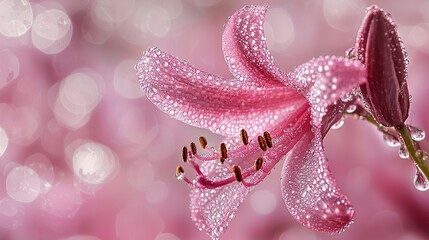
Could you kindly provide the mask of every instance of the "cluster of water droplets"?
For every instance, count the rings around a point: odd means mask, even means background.
[[[410,159],[410,154],[402,138],[398,133],[394,132],[386,131],[383,135],[383,139],[386,145],[390,147],[399,147],[398,154],[400,158],[405,159]],[[421,191],[425,191],[429,189],[429,180],[426,178],[417,165],[416,166],[416,171],[414,179],[414,184],[417,190]],[[406,125],[410,133],[411,139],[416,142],[424,140],[425,136],[425,132],[423,129],[410,125]],[[417,150],[416,153],[417,157],[421,158],[423,162],[429,161],[429,157],[427,152],[421,150]]]

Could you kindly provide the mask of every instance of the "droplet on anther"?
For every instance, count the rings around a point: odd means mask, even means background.
[[[180,180],[183,179],[184,174],[184,170],[182,166],[177,166],[176,169],[176,178]]]
[[[266,131],[264,133],[264,137],[268,147],[271,148],[273,146],[272,141],[270,134]]]
[[[245,129],[241,129],[240,134],[241,139],[244,145],[247,145],[249,143],[248,140],[248,135],[246,130]]]
[[[267,149],[267,144],[264,138],[265,137],[259,136],[258,137],[258,142],[261,149],[261,150],[266,151]]]
[[[194,142],[191,142],[190,147],[191,147],[191,151],[193,155],[196,155],[197,151],[197,150],[196,146]]]
[[[200,145],[202,146],[203,150],[204,149],[206,148],[207,144],[208,143],[206,138],[203,136],[202,136],[200,137],[199,138]]]
[[[221,157],[222,158],[226,159],[227,157],[227,149],[225,143],[221,143],[220,145],[220,149]]]
[[[256,171],[260,170],[262,167],[263,162],[263,158],[261,157],[259,157],[255,162],[254,167]]]
[[[233,166],[232,170],[237,181],[240,182],[243,180],[241,172],[241,169],[236,165],[234,166]]]
[[[186,147],[183,147],[182,150],[182,156],[183,162],[187,162],[188,158],[188,151]]]

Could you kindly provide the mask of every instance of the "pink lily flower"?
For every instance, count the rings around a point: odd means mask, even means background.
[[[340,98],[366,81],[366,71],[361,63],[339,57],[318,57],[298,67],[291,73],[285,74],[274,64],[273,59],[266,47],[263,27],[264,17],[268,7],[264,6],[246,6],[235,13],[226,24],[223,36],[223,48],[225,59],[233,78],[225,79],[197,69],[191,65],[155,48],[147,50],[136,67],[141,86],[151,101],[170,116],[193,126],[207,129],[227,137],[226,141],[220,145],[220,151],[208,147],[204,137],[199,138],[203,149],[197,149],[194,143],[183,149],[183,158],[197,174],[194,181],[185,176],[184,168],[179,166],[177,170],[177,177],[187,182],[191,188],[191,214],[199,229],[207,231],[212,239],[217,239],[226,228],[248,193],[269,174],[279,161],[284,160],[281,179],[281,189],[285,204],[297,221],[312,229],[327,232],[337,232],[345,228],[352,220],[354,212],[347,198],[337,186],[328,166],[324,153],[323,138],[332,125],[340,119],[346,106],[352,102],[343,102]]]

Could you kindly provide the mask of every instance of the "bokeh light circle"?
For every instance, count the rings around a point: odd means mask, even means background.
[[[67,14],[62,11],[58,9],[49,9],[39,14],[34,21],[32,32],[32,41],[35,46],[41,51],[47,54],[55,54],[60,52],[64,50],[69,44],[71,40],[73,30],[72,23],[70,19]]]
[[[31,27],[33,23],[33,12],[30,3],[26,0],[2,0],[0,3],[0,34],[1,34],[7,37],[18,37],[24,35]]]
[[[32,202],[39,196],[41,183],[40,179],[37,173],[32,169],[28,167],[20,166],[13,169],[8,175],[6,179],[6,190],[9,196],[13,199],[19,202],[26,203]]]
[[[109,148],[101,144],[93,142],[89,142],[81,145],[74,151],[72,159],[72,165],[73,171],[76,177],[82,181],[86,183],[97,185],[102,183],[111,176],[115,169],[117,164],[116,164],[114,156]]]
[[[7,148],[9,143],[9,139],[6,132],[3,128],[0,127],[0,157],[4,154]]]

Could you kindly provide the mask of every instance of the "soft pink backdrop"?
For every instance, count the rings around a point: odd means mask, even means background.
[[[226,77],[230,76],[224,63],[221,48],[221,35],[228,16],[246,4],[270,4],[265,28],[268,44],[277,64],[287,72],[311,58],[321,55],[341,55],[352,46],[366,8],[375,2],[360,0],[286,1],[168,0],[139,1],[89,0],[30,1],[29,5],[17,0],[2,0],[0,7],[0,239],[55,239],[74,240],[121,239],[192,240],[209,238],[192,224],[188,207],[188,186],[174,177],[175,166],[180,164],[180,148],[204,133],[211,144],[219,142],[221,137],[186,125],[170,118],[157,109],[143,95],[138,85],[133,66],[148,47],[155,46],[191,63],[200,69]],[[356,212],[355,222],[345,233],[332,235],[310,231],[299,224],[289,214],[280,196],[279,167],[249,195],[223,238],[240,240],[333,239],[385,239],[418,240],[429,239],[429,194],[415,190],[413,183],[414,170],[412,162],[398,158],[397,149],[384,145],[381,135],[370,124],[348,118],[343,127],[328,134],[325,143],[331,168],[339,184],[354,205]],[[412,101],[409,122],[429,130],[429,112],[427,108],[429,88],[429,2],[424,0],[398,1],[375,1],[393,15],[409,55],[409,84]],[[15,19],[22,28],[6,28],[5,24]],[[425,139],[421,145],[429,151],[429,144]],[[21,6],[11,13],[13,3]]]

